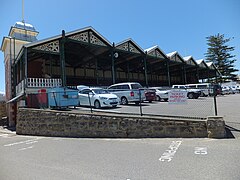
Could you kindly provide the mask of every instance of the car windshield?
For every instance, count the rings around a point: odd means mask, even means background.
[[[104,89],[93,89],[94,93],[97,94],[109,94],[109,91]]]

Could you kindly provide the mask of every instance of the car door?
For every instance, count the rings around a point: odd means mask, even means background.
[[[89,89],[84,89],[79,92],[79,97],[80,105],[87,106],[91,105],[89,103],[89,94],[88,96],[89,92],[91,94],[92,91]],[[91,99],[91,96],[90,97]]]

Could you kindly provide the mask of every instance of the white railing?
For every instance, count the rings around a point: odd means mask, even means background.
[[[27,87],[57,87],[62,86],[62,82],[61,79],[54,79],[38,78],[27,78]]]
[[[21,81],[16,87],[16,94],[17,96],[22,93],[24,93],[24,90],[25,84],[27,85],[27,88],[43,87],[47,88],[48,87],[58,87],[62,86],[62,82],[61,79],[54,79],[38,78],[27,78],[27,81],[26,80],[26,79]],[[28,83],[24,83],[26,82]]]
[[[20,94],[24,93],[24,86],[25,82],[24,84],[25,80],[22,80],[16,87],[16,96],[20,95]]]

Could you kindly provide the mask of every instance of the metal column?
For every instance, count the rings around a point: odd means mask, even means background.
[[[146,62],[147,52],[144,57],[144,69],[145,79],[146,87],[148,87],[148,81],[147,68],[147,63]]]
[[[62,39],[60,41],[60,60],[61,68],[61,72],[62,86],[66,86],[66,78],[65,63],[65,40],[66,42],[65,36],[65,32],[66,31],[62,30]]]
[[[98,59],[96,59],[95,62],[96,69],[94,70],[96,70],[95,72],[96,78],[96,82],[98,86],[99,84],[99,79],[98,75],[99,77],[98,68]]]
[[[28,87],[28,80],[27,82],[28,74],[28,70],[27,72],[28,67],[28,63],[27,60],[28,62],[27,56],[28,58],[27,53],[27,48],[25,48],[24,51],[24,57],[25,69],[24,67],[25,71],[25,76],[24,74],[25,78],[24,76],[25,82],[25,87]],[[20,65],[20,76],[23,76],[21,75],[21,73],[22,75],[21,70],[22,69]],[[20,81],[21,80],[23,79],[20,77]],[[20,60],[20,64],[21,66],[21,62]]]
[[[111,53],[112,67],[112,83],[115,84],[115,62],[114,53],[115,45],[113,42],[113,47]]]
[[[171,85],[171,79],[170,74],[169,61],[166,62],[167,69],[168,83],[169,88]]]

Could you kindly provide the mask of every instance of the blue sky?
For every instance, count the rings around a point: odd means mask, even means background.
[[[92,26],[100,33],[111,42],[117,43],[128,38],[132,38],[139,45],[144,49],[157,45],[166,53],[177,51],[183,56],[192,55],[196,60],[204,58],[204,54],[207,50],[206,37],[210,35],[214,35],[218,33],[225,34],[226,38],[231,37],[235,38],[228,44],[236,47],[234,53],[237,57],[236,68],[240,70],[240,1],[238,0],[146,0],[78,0],[24,0],[24,18],[26,22],[32,24],[39,33],[38,38],[39,40],[60,34],[62,29],[67,32],[79,29],[88,26]],[[0,11],[0,39],[9,34],[10,27],[14,25],[16,21],[22,21],[22,0],[1,0]],[[0,91],[5,91],[4,64],[4,57],[2,52],[0,52]]]

